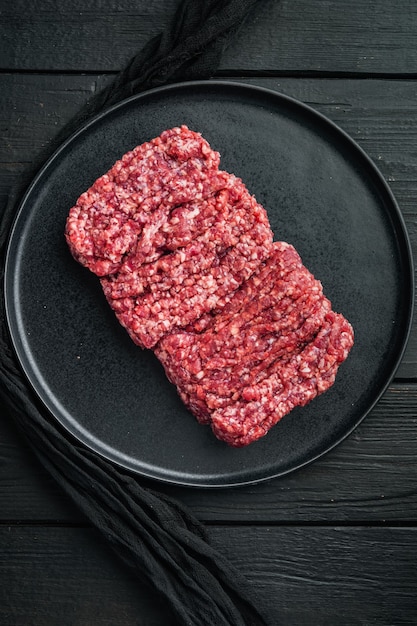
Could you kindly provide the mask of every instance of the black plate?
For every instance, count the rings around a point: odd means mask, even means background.
[[[23,202],[12,233],[7,258],[5,288],[8,320],[17,355],[33,388],[56,419],[86,445],[115,462],[145,476],[185,485],[224,486],[243,484],[281,475],[312,461],[342,440],[363,418],[385,390],[401,358],[409,330],[412,305],[412,263],[408,239],[398,207],[384,179],[364,152],[329,120],[303,104],[272,91],[234,83],[204,82],[181,84],[159,89],[131,98],[98,117],[65,143],[36,178]],[[356,343],[347,361],[342,365],[335,386],[304,409],[296,409],[263,438],[245,449],[232,449],[214,438],[209,428],[201,426],[183,406],[152,353],[136,347],[119,324],[104,299],[97,279],[72,259],[63,238],[66,215],[78,196],[123,153],[167,128],[184,123],[201,133],[222,156],[221,167],[241,177],[267,210],[276,239],[293,243],[308,268],[321,280],[335,310],[344,314],[354,326]]]

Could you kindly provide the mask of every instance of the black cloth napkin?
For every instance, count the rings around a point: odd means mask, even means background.
[[[0,395],[40,461],[106,539],[115,552],[138,577],[159,591],[171,607],[180,624],[196,626],[256,626],[266,624],[251,599],[252,590],[243,575],[209,544],[204,527],[182,504],[142,486],[137,478],[79,444],[48,415],[27,383],[15,359],[9,337],[5,318],[4,293],[2,288],[0,297],[1,315],[0,356]],[[34,167],[26,173],[20,186],[12,191],[0,225],[1,281],[4,281],[4,256],[11,225],[20,200],[33,175],[64,139],[94,114],[127,97],[146,89],[181,80],[209,78],[217,68],[224,49],[242,23],[256,7],[265,4],[265,0],[185,0],[180,4],[170,29],[150,40],[108,87],[93,97],[53,140]]]

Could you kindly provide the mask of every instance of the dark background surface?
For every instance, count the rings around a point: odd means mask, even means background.
[[[417,623],[417,459],[417,330],[414,324],[409,344],[395,379],[378,404],[348,439],[321,460],[286,477],[251,486],[219,491],[162,486],[157,488],[182,500],[206,523],[213,543],[247,576],[265,606],[271,625],[397,625]],[[304,101],[336,122],[362,146],[384,175],[396,197],[408,229],[414,256],[417,250],[417,5],[410,0],[369,2],[363,0],[314,2],[298,0],[266,3],[267,8],[243,28],[223,58],[217,77],[268,87]],[[2,408],[0,424],[0,623],[7,625],[169,625],[175,622],[157,597],[128,574],[32,456],[7,413]],[[34,157],[95,90],[100,89],[147,40],[166,26],[178,3],[171,0],[125,1],[63,2],[58,0],[29,3],[22,1],[0,4],[0,200],[3,206],[10,186]]]

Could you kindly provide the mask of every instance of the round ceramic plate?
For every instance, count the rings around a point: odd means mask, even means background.
[[[9,244],[5,281],[8,323],[18,358],[32,387],[53,416],[79,440],[103,456],[141,475],[178,484],[210,487],[247,484],[287,473],[321,456],[352,431],[375,404],[391,380],[402,355],[409,330],[412,305],[412,265],[409,242],[398,207],[383,177],[357,144],[325,117],[299,102],[275,92],[237,83],[211,81],[179,84],[147,92],[123,102],[97,117],[63,144],[33,182],[20,207]],[[331,389],[304,408],[298,408],[284,418],[262,439],[243,449],[232,449],[214,437],[209,427],[199,425],[183,404],[151,351],[143,351],[132,343],[105,301],[97,278],[73,260],[63,237],[67,213],[78,197],[126,151],[171,127],[184,124],[201,133],[221,155],[221,168],[239,176],[267,210],[276,239],[293,243],[308,268],[320,279],[334,309],[347,317],[355,329],[355,345]]]

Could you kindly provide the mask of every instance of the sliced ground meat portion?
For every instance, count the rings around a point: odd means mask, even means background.
[[[232,177],[228,188],[216,193],[217,216],[212,226],[181,248],[168,252],[152,263],[136,265],[136,256],[131,257],[118,273],[101,279],[105,295],[120,321],[137,344],[149,348],[154,346],[162,337],[176,328],[194,323],[203,315],[215,309],[220,310],[230,299],[234,291],[255,272],[259,266],[269,255],[272,249],[272,234],[266,212],[249,193],[241,181]],[[207,213],[212,212],[213,198],[199,203],[211,205]],[[201,207],[199,212],[204,213],[206,208]]]
[[[270,375],[260,383],[243,389],[239,399],[233,404],[214,411],[210,417],[210,425],[216,437],[235,447],[245,446],[263,436],[284,416],[297,406],[304,406],[333,385],[340,364],[346,359],[353,344],[353,334],[351,326],[343,316],[332,311],[326,315],[325,322],[314,340],[309,343],[303,350],[291,358],[276,362],[271,370]]]
[[[181,204],[209,197],[226,185],[229,175],[218,170],[219,156],[200,135],[183,126],[165,131],[158,137],[137,147],[123,156],[80,197],[74,207],[70,210],[66,225],[66,238],[72,254],[77,260],[99,276],[104,276],[118,271],[126,256],[135,252],[138,240],[145,226],[152,231],[153,224],[163,221],[172,209]],[[159,214],[154,215],[159,208]]]
[[[237,290],[227,306],[209,321],[202,333],[186,330],[171,333],[162,339],[155,348],[155,353],[163,364],[168,377],[177,387],[180,396],[201,423],[210,423],[216,435],[231,445],[244,445],[264,434],[272,425],[275,413],[280,420],[280,410],[273,411],[273,399],[279,393],[279,384],[271,391],[273,377],[287,378],[290,372],[305,372],[312,354],[319,348],[323,360],[315,373],[315,380],[323,376],[326,381],[325,369],[330,367],[333,349],[330,342],[336,343],[339,335],[344,337],[348,343],[353,337],[349,325],[342,327],[342,316],[335,318],[329,301],[323,294],[321,285],[303,265],[299,256],[290,244],[275,243],[273,253],[252,276]],[[294,384],[287,406],[300,404],[311,394],[312,378],[306,375],[307,382],[299,377],[299,388]],[[248,402],[253,410],[255,401],[259,404],[269,401],[270,412],[254,425]],[[344,344],[342,361],[347,356]],[[327,357],[324,347],[327,339],[328,353]],[[322,383],[316,382],[316,393]],[[240,423],[236,415],[243,415]],[[329,328],[333,328],[330,340]],[[298,393],[299,401],[294,400]]]
[[[195,333],[189,329],[172,333],[163,338],[155,349],[157,355],[164,364],[169,378],[189,396],[198,395],[201,402],[200,418],[206,419],[214,408],[227,404],[236,394],[236,389],[259,380],[266,374],[269,363],[296,350],[314,336],[320,328],[325,315],[331,308],[330,303],[323,295],[322,286],[303,265],[301,259],[291,245],[280,242],[273,245],[273,252],[251,277],[236,291],[221,313],[211,317],[211,322],[203,332]]]
[[[227,306],[222,306],[222,317],[217,316],[218,309],[213,309],[210,314],[205,315],[200,318],[192,325],[185,329],[200,332],[213,324],[216,332],[233,320],[238,323],[241,319],[252,320],[259,311],[270,306],[271,291],[277,291],[274,285],[278,275],[282,281],[286,275],[291,271],[303,266],[298,254],[292,246],[284,242],[274,242],[271,253],[252,275],[250,281],[243,282],[238,291],[233,293],[233,298],[229,299]]]

